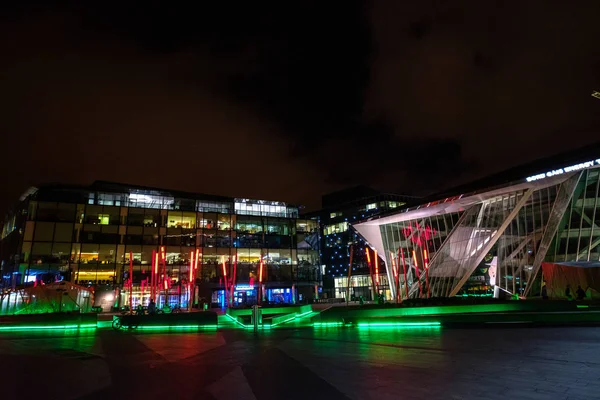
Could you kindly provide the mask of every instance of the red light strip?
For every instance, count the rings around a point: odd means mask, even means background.
[[[379,272],[378,257],[377,252],[378,251],[374,250],[375,269],[376,284],[379,285]]]
[[[420,280],[420,271],[419,271],[417,259],[415,250],[412,251],[412,252],[414,264],[415,264],[415,268],[418,282],[419,285],[420,297],[422,297],[422,286]]]
[[[133,293],[133,255],[131,251],[130,253],[130,262],[129,281],[130,279],[129,303],[130,311],[133,312],[133,305],[132,300],[133,296],[132,291]]]
[[[231,297],[233,300],[237,274],[237,254],[235,255],[233,255],[234,266],[233,273],[233,277],[231,287]]]
[[[425,265],[426,280],[427,292],[427,297],[430,298],[430,289],[428,271],[429,267],[428,258],[428,254],[426,249],[424,249],[423,252],[423,257]]]
[[[195,252],[193,251],[191,251],[190,256],[190,264],[189,279],[189,283],[191,284],[193,279],[194,265],[195,256],[194,258]]]

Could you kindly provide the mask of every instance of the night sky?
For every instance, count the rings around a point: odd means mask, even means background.
[[[589,95],[600,88],[600,1],[384,1],[210,2],[186,6],[171,3],[81,2],[89,5],[52,7],[30,5],[0,10],[1,176],[0,212],[12,205],[27,187],[42,182],[89,183],[98,179],[222,195],[283,200],[318,208],[321,194],[363,183],[381,190],[410,194],[427,194],[532,160],[600,140],[600,101]]]

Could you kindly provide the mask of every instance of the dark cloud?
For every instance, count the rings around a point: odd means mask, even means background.
[[[360,183],[391,191],[425,194],[536,158],[596,141],[600,120],[600,102],[590,97],[591,90],[600,88],[600,26],[593,21],[599,10],[598,2],[443,2],[351,1],[343,2],[298,2],[215,4],[122,3],[81,3],[76,6],[15,6],[0,17],[0,50],[3,54],[0,75],[3,164],[3,209],[28,185],[43,181],[85,182],[104,179],[218,194],[282,199],[318,207],[320,193]]]

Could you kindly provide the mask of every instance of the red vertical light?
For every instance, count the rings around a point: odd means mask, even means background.
[[[412,251],[413,259],[414,263],[417,277],[418,283],[419,285],[420,297],[422,297],[422,286],[420,280],[420,271],[419,271],[417,259],[415,250]]]
[[[195,256],[195,252],[193,251],[191,251],[190,256],[190,264],[189,279],[189,283],[191,284],[193,280],[194,264]]]
[[[375,269],[376,284],[379,285],[379,270],[378,259],[378,255],[376,250],[374,250]]]
[[[236,285],[237,271],[237,254],[236,254],[234,255],[233,256],[234,265],[233,272],[233,277],[231,287],[231,296],[233,300],[235,285]]]
[[[132,291],[133,293],[133,256],[131,251],[130,253],[130,265],[129,278],[130,282],[129,303],[130,311],[133,312],[133,305],[132,300],[133,296]]]
[[[430,289],[428,272],[429,266],[428,254],[426,249],[424,249],[423,252],[423,256],[425,267],[426,279],[427,293],[427,297],[430,298]]]
[[[153,293],[152,297],[154,301],[156,301],[158,282],[159,278],[158,274],[159,262],[159,257],[158,252],[154,252],[154,260],[155,258],[154,266],[154,270],[152,288]]]

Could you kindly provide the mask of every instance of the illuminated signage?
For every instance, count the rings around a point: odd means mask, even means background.
[[[235,290],[238,291],[249,291],[254,290],[254,287],[251,285],[236,285]]]
[[[526,178],[527,182],[537,181],[538,180],[558,175],[565,173],[576,171],[584,169],[589,168],[595,165],[600,165],[600,158],[595,160],[589,161],[562,168],[557,169],[549,171],[548,172],[535,175]]]

